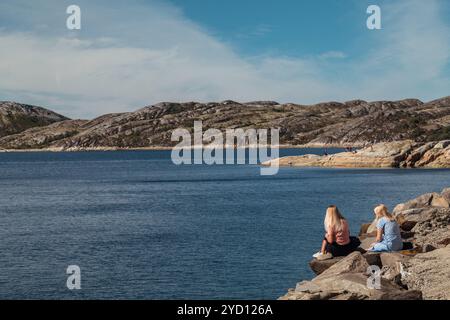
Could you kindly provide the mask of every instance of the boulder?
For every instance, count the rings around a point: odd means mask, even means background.
[[[377,229],[376,227],[378,220],[376,219],[374,219],[370,225],[368,227],[366,231],[366,234],[371,234],[376,233]]]
[[[433,207],[423,211],[420,215],[418,222],[412,230],[415,232],[415,242],[420,245],[423,246],[427,244],[430,244],[436,247],[444,247],[439,243],[447,238],[450,238],[450,208],[443,208]]]
[[[394,267],[398,265],[400,263],[404,263],[408,261],[412,257],[404,255],[398,252],[384,252],[380,254],[380,258],[382,266]]]
[[[330,259],[326,260],[322,260],[314,259],[309,262],[309,265],[313,272],[317,275],[321,274],[322,273],[333,265],[335,264],[344,258],[345,257],[337,257]]]
[[[429,209],[429,207],[427,208],[417,208],[404,210],[396,213],[395,216],[397,223],[401,226],[407,221],[414,221],[416,222],[422,219],[422,213]]]
[[[401,281],[403,269],[404,264],[412,257],[396,252],[384,252],[380,254],[380,259],[382,264],[382,268],[381,275],[382,277],[399,285],[403,285]]]
[[[408,211],[414,209],[430,207],[435,207],[450,208],[450,201],[449,201],[447,192],[444,188],[445,193],[442,195],[438,193],[427,193],[407,202],[398,205],[394,208],[393,212],[396,216],[400,213],[405,214],[405,211]],[[415,212],[411,211],[410,214]]]
[[[372,244],[376,241],[376,237],[368,237],[366,238],[361,240],[360,248],[365,249],[363,250],[368,250]]]
[[[323,276],[317,277],[311,281],[303,282],[299,284],[295,290],[291,290],[284,296],[279,299],[284,300],[327,300],[331,299],[360,300],[418,300],[422,299],[422,295],[420,291],[414,290],[405,290],[399,286],[383,278],[380,279],[380,289],[371,289],[368,285],[368,276],[362,273],[349,272],[336,275],[331,274],[327,276]]]
[[[446,188],[441,192],[441,196],[450,203],[450,188]]]
[[[431,193],[427,193],[405,203],[400,204],[395,207],[393,211],[394,214],[410,209],[421,208],[425,207],[430,206],[434,195],[438,195],[441,196],[439,194]]]
[[[450,300],[450,279],[449,275],[450,265],[450,246],[447,247],[435,250],[431,252],[419,254],[409,260],[405,265],[402,275],[402,283],[408,287],[409,289],[422,291],[424,299],[437,299]]]
[[[362,236],[368,233],[368,229],[371,225],[373,223],[365,223],[367,224],[363,224],[360,229],[359,236]]]
[[[402,285],[401,280],[401,270],[400,270],[396,267],[383,266],[381,269],[381,277],[398,285]]]
[[[401,212],[394,214],[394,218],[395,216],[396,221],[400,226],[407,221],[403,213]]]
[[[440,195],[434,195],[432,200],[431,202],[431,206],[436,207],[449,208],[450,206],[449,201],[444,197]]]
[[[326,260],[322,260],[314,259],[309,262],[309,265],[311,269],[316,275],[320,275],[321,274],[332,266],[344,259],[345,257],[334,257],[334,258]],[[368,264],[369,265],[376,265],[380,267],[381,267],[380,253],[376,253],[368,252],[365,253],[361,252],[362,250],[360,251],[362,255]]]
[[[358,272],[365,273],[369,266],[368,262],[360,252],[356,251],[345,257],[341,260],[331,266],[320,274],[317,278],[326,277],[332,275],[334,276],[345,273],[354,272],[352,273]]]
[[[318,293],[322,291],[321,287],[316,284],[312,281],[302,281],[296,285],[295,292],[299,293],[302,292],[307,292],[313,294]]]

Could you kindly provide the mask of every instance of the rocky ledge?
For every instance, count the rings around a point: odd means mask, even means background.
[[[415,142],[411,140],[393,142],[379,143],[362,149],[350,152],[345,152],[329,155],[312,155],[292,156],[284,157],[263,163],[263,165],[269,165],[276,160],[280,166],[309,167],[361,168],[450,168],[450,140],[422,143]]]
[[[310,281],[303,281],[297,284],[296,289],[289,289],[288,293],[279,299],[284,300],[412,300],[424,299],[429,300],[450,300],[450,187],[439,193],[429,193],[407,202],[396,206],[393,212],[401,228],[403,241],[412,244],[412,249],[397,252],[381,253],[371,253],[364,250],[375,240],[375,221],[362,226],[360,234],[361,244],[360,251],[355,252],[346,257],[340,257],[322,261],[314,259],[310,262],[310,266],[317,276]],[[369,274],[368,267],[375,265],[380,268],[380,289],[370,289],[367,285]]]

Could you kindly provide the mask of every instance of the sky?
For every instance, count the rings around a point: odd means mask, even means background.
[[[450,0],[321,0],[239,0],[130,0],[126,1],[86,0],[1,0],[0,8],[0,99],[43,106],[73,118],[92,118],[105,113],[131,111],[163,101],[221,101],[229,99],[242,102],[260,100],[309,104],[327,101],[366,100],[394,100],[416,98],[427,101],[450,95]],[[81,30],[68,30],[66,26],[66,8],[73,3],[81,8]],[[381,8],[382,30],[369,30],[366,25],[367,7],[373,3]]]

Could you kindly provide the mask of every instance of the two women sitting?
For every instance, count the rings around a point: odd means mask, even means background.
[[[326,233],[322,243],[321,251],[314,255],[315,258],[324,259],[339,256],[345,256],[358,249],[361,242],[357,237],[350,236],[350,232],[347,220],[343,216],[340,212],[337,207],[333,205],[327,208],[324,224]],[[398,224],[393,216],[388,211],[385,205],[379,205],[374,210],[377,222],[377,233],[376,242],[370,246],[369,251],[379,252],[384,251],[396,251],[401,250],[403,245]]]

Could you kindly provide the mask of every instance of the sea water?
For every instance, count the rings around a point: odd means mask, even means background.
[[[383,203],[390,207],[424,193],[438,191],[450,185],[450,170],[284,168],[276,176],[261,176],[257,165],[173,165],[169,151],[126,151],[118,152],[38,153],[0,153],[0,298],[55,299],[277,299],[297,282],[314,276],[307,265],[311,255],[319,250],[323,234],[323,219],[327,205],[336,204],[350,223],[352,233],[356,235],[361,224],[373,220],[373,206]],[[66,270],[69,265],[79,266],[81,271],[81,290],[69,290],[66,285],[67,277]],[[281,155],[323,153],[322,149],[281,149]]]

